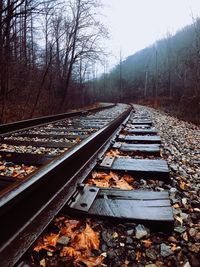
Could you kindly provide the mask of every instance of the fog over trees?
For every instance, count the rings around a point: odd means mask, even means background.
[[[65,111],[69,108],[80,107],[98,101],[121,101],[132,102],[144,100],[163,105],[180,115],[189,114],[194,121],[198,120],[200,109],[200,19],[193,19],[193,24],[185,27],[173,36],[169,32],[163,39],[125,59],[119,56],[119,64],[108,73],[104,73],[100,78],[96,78],[95,69],[96,62],[102,62],[105,57],[105,51],[102,46],[102,41],[108,34],[106,29],[99,20],[100,1],[94,0],[49,0],[45,1],[39,0],[2,0],[0,4],[0,123],[43,115],[59,113]]]
[[[55,0],[4,0],[0,2],[0,121],[4,123],[10,115],[9,121],[13,115],[17,119],[61,112],[67,107],[80,106],[92,101],[87,92],[83,83],[89,67],[97,61],[103,53],[103,51],[99,44],[102,38],[106,37],[107,31],[97,18],[98,9],[100,5],[98,1],[94,0],[71,0],[67,1]]]
[[[102,92],[102,99],[106,99],[104,97],[105,93],[109,100],[122,101],[151,100],[150,103],[153,100],[166,105],[173,105],[177,107],[177,112],[184,115],[184,113],[190,114],[193,119],[198,119],[200,112],[200,19],[194,19],[193,24],[186,27],[179,31],[173,36],[169,33],[166,34],[166,37],[158,41],[152,45],[130,56],[117,65],[109,74],[104,74],[96,83],[97,90],[101,91],[105,90],[104,94]],[[105,82],[107,86],[105,87]]]

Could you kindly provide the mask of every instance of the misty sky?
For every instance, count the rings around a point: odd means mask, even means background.
[[[109,57],[109,67],[110,67],[119,62],[120,47],[121,49],[123,58],[125,58],[129,55],[133,54],[138,51],[160,39],[166,36],[167,31],[174,33],[184,26],[192,23],[192,15],[194,16],[200,15],[200,0],[102,0],[104,7],[102,11],[103,18],[102,16],[101,18],[105,25],[107,25],[110,33],[110,40],[106,41],[106,45],[113,54],[115,56]]]

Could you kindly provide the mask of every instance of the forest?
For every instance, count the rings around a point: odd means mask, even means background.
[[[105,91],[102,95],[102,99],[105,100],[105,94],[107,100],[111,101],[115,98],[115,101],[136,102],[146,104],[151,104],[156,107],[164,108],[167,111],[184,119],[199,123],[200,121],[200,33],[200,18],[195,18],[192,25],[188,25],[174,35],[167,33],[165,38],[159,40],[152,45],[130,56],[124,60],[119,59],[119,64],[108,74],[104,73],[101,77],[95,84],[98,91]]]
[[[152,104],[156,107],[160,107],[182,118],[198,123],[200,110],[200,18],[193,18],[193,23],[180,30],[174,35],[167,33],[165,37],[146,48],[124,59],[120,56],[119,63],[109,73],[105,72],[99,77],[95,72],[95,64],[101,63],[105,70],[105,59],[106,53],[101,41],[108,37],[108,31],[99,18],[99,13],[101,9],[101,3],[96,0],[71,0],[67,1],[55,0],[2,0],[0,4],[0,123],[63,112],[73,108],[79,108],[97,101],[112,102],[134,102],[146,104]]]
[[[97,17],[98,11],[100,4],[95,0],[71,0],[67,1],[53,0],[4,0],[0,2],[0,119],[1,123],[42,115],[59,113],[65,111],[69,108],[78,107],[89,104],[93,101],[89,94],[90,89],[86,90],[84,82],[90,68],[100,57],[104,52],[99,44],[101,39],[107,37],[107,30],[100,22]]]

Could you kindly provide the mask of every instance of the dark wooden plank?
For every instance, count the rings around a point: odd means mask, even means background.
[[[6,176],[0,175],[0,191],[1,191],[13,184],[13,183],[17,181],[13,178],[8,176]]]
[[[159,144],[161,143],[161,138],[158,136],[138,136],[140,135],[136,136],[124,135],[119,135],[118,140],[119,141],[129,142],[140,143],[146,144],[150,143]]]
[[[169,195],[168,191],[157,192],[153,191],[132,190],[125,190],[117,189],[111,188],[113,189],[101,189],[98,194],[99,197],[106,195],[108,199],[109,198],[120,198],[125,199],[142,200],[162,200],[169,199]]]
[[[157,131],[154,129],[135,129],[125,128],[124,130],[129,134],[144,135],[148,134],[155,135],[157,134]]]
[[[67,204],[64,210],[68,213],[74,214],[81,216],[91,216],[107,218],[112,220],[112,222],[116,220],[130,221],[146,224],[156,230],[160,230],[168,232],[172,230],[174,221],[173,216],[173,211],[170,203],[169,194],[167,191],[160,192],[146,191],[131,190],[107,189],[100,189],[96,197],[93,201],[89,203],[90,207],[89,209],[85,211],[80,208],[80,205],[71,207]]]
[[[55,124],[55,126],[60,127],[66,127],[68,130],[68,127],[72,126],[78,128],[88,129],[93,128],[99,129],[106,125],[107,124],[91,124],[77,123],[74,123],[70,124]]]
[[[84,118],[84,120],[77,120],[79,119],[75,120],[77,119],[71,121],[71,123],[75,123],[73,122],[78,123],[92,123],[99,124],[97,123],[104,124],[109,122],[112,120],[104,119],[93,119],[87,118],[89,119]]]
[[[8,187],[12,184],[12,182],[4,181],[3,182],[0,178],[0,191],[1,191]]]
[[[63,132],[70,133],[68,132],[73,133],[71,132],[76,133],[76,135],[83,135],[90,134],[92,132],[96,131],[95,129],[89,130],[91,129],[77,129],[69,127],[64,127],[66,128],[42,128],[42,130],[44,130],[46,132]]]
[[[80,120],[82,121],[72,121],[71,124],[74,125],[84,125],[88,126],[93,125],[97,125],[98,127],[98,125],[102,126],[106,124],[107,124],[107,122],[103,122],[99,121],[100,122],[96,121],[97,122],[93,121],[84,121]]]
[[[0,159],[3,160],[16,163],[18,164],[21,163],[31,165],[42,165],[47,163],[54,158],[53,156],[37,154],[25,153],[10,152],[0,151]]]
[[[140,124],[140,125],[144,124],[153,125],[153,122],[151,120],[147,120],[141,119],[143,120],[137,119],[135,119],[130,121],[132,122],[130,123],[135,124]]]
[[[151,128],[151,125],[145,124],[131,124],[131,122],[127,124],[127,128],[128,127],[135,129],[139,128],[140,129],[146,129]]]
[[[125,171],[130,172],[136,175],[145,175],[146,178],[154,176],[157,179],[168,179],[169,177],[169,171],[168,166],[166,161],[162,160],[158,160],[140,159],[119,158],[118,158],[115,158],[111,167],[107,168],[105,166],[103,167],[99,164],[98,168],[103,169],[107,169],[115,171]]]
[[[75,135],[59,134],[50,134],[52,133],[46,134],[40,133],[36,134],[28,133],[20,133],[13,136],[27,137],[34,138],[36,137],[41,138],[51,138],[58,139],[63,138],[72,139],[81,138],[79,139],[84,139],[88,137],[88,135]]]
[[[114,201],[118,203],[119,203],[124,206],[127,205],[133,205],[141,207],[170,207],[170,201],[169,199],[161,200],[160,199],[154,200],[141,200],[127,199],[123,199],[122,195],[121,197],[115,197],[107,198]]]
[[[137,115],[130,118],[132,120],[138,119],[136,120],[151,120],[151,117],[147,115]]]
[[[127,152],[131,152],[138,153],[136,152],[147,154],[158,155],[159,157],[160,153],[160,148],[159,144],[120,144],[122,145],[118,148],[120,151]]]
[[[166,206],[156,206],[156,203],[152,205],[148,205],[148,200],[145,206],[143,202],[139,203],[139,201],[129,200],[123,201],[119,200],[103,199],[96,199],[89,210],[89,214],[92,214],[98,216],[102,216],[119,218],[136,220],[145,221],[162,221],[172,223],[173,221],[173,216],[172,209],[170,205]]]
[[[75,145],[77,145],[76,144],[69,142],[52,142],[46,141],[48,142],[31,141],[23,141],[7,139],[3,139],[2,141],[1,139],[1,143],[8,144],[16,146],[26,146],[41,147],[58,148],[69,148]]]
[[[8,183],[16,182],[16,179],[15,178],[10,176],[0,175],[0,181],[1,181],[10,182]]]
[[[98,121],[96,122],[101,121],[110,121],[114,119],[111,117],[105,117],[107,118],[103,117],[84,117],[85,118],[82,120],[86,121]],[[76,120],[81,120],[77,118],[78,119],[73,119],[73,121]]]

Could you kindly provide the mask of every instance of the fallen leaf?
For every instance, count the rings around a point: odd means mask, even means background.
[[[141,242],[145,244],[143,245],[147,248],[148,248],[152,245],[152,241],[148,239],[149,240],[144,240]]]
[[[136,261],[138,262],[142,261],[141,260],[142,253],[139,251],[137,251],[136,254]]]
[[[67,237],[73,238],[76,234],[75,228],[79,225],[80,222],[77,220],[65,220],[64,223],[65,223],[65,227],[62,227],[61,232],[60,231],[61,235],[69,236]]]
[[[60,253],[60,256],[63,257],[67,256],[69,257],[76,258],[80,256],[81,256],[81,252],[76,250],[72,247],[63,247],[63,248]]]
[[[182,181],[181,181],[179,185],[182,190],[185,190],[186,188],[186,183]]]
[[[177,203],[173,205],[173,208],[180,208],[179,204]]]
[[[5,170],[7,168],[3,165],[0,166],[0,171]]]
[[[112,235],[113,238],[117,238],[119,236],[117,232],[114,232]]]
[[[178,246],[174,243],[170,243],[171,249],[172,251],[176,251],[177,247]]]
[[[183,222],[182,218],[176,215],[174,215],[175,221],[176,219],[179,223],[180,221],[181,226],[183,223]]]
[[[92,174],[92,178],[89,178],[86,183],[92,185],[94,185],[98,187],[107,188],[118,188],[124,190],[131,190],[135,188],[131,185],[134,181],[134,178],[129,175],[119,176],[117,173],[111,172],[108,174],[104,172],[93,172]]]
[[[46,236],[43,238],[45,245],[50,246],[51,246],[55,247],[57,243],[58,237],[59,239],[59,234],[57,234],[51,233],[50,235]]]
[[[92,185],[94,185],[101,188],[109,188],[109,182],[104,180],[90,179],[88,179],[87,182],[87,184]]]
[[[111,150],[106,153],[106,156],[113,157],[119,157],[120,155],[120,154],[119,150],[115,149],[117,150]]]
[[[78,142],[82,141],[81,140],[80,136],[79,138],[78,136],[75,141]]]
[[[97,257],[87,257],[87,258],[83,256],[77,257],[75,261],[75,262],[79,262],[84,263],[87,267],[91,267],[100,266],[100,265],[104,259],[104,257],[105,256],[101,255]]]
[[[73,247],[77,250],[83,250],[94,249],[98,250],[99,248],[100,240],[99,242],[99,237],[96,232],[94,232],[92,228],[87,224],[86,223],[86,227],[83,232],[80,233],[75,236],[73,241],[71,245]]]
[[[40,266],[45,267],[46,265],[46,260],[44,259],[43,258],[40,262]]]
[[[112,187],[114,188],[118,188],[124,190],[131,190],[134,188],[128,184],[122,177],[120,180],[116,181],[115,182]]]
[[[182,238],[187,242],[188,240],[188,236],[187,232],[185,232],[182,234]]]
[[[128,175],[123,175],[123,177],[122,177],[125,181],[129,183],[133,183],[135,180],[132,176]]]
[[[33,250],[37,252],[38,252],[42,249],[44,249],[48,251],[53,252],[55,247],[56,247],[56,244],[59,237],[59,234],[55,234],[51,233],[51,234],[44,236],[43,239],[38,241],[36,246],[35,246]]]

